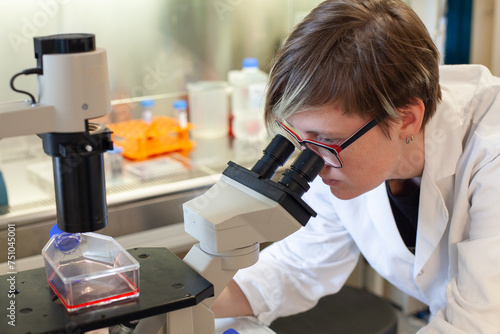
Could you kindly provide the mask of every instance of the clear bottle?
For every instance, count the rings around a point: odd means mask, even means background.
[[[143,100],[145,101],[141,101],[141,105],[142,109],[141,113],[141,117],[144,122],[148,124],[151,124],[153,120],[153,110],[152,110],[155,104],[155,100]]]
[[[173,107],[175,114],[179,123],[179,127],[180,129],[184,129],[188,126],[187,107],[187,101],[185,100],[177,100],[173,102]]]
[[[103,157],[104,157],[105,176],[107,180],[119,178],[122,174],[124,158],[123,157],[123,148],[119,146],[114,145],[113,149],[105,152]]]
[[[228,72],[228,80],[232,88],[231,102],[233,118],[232,123],[232,131],[235,138],[250,141],[263,139],[266,135],[263,116],[265,93],[268,78],[267,74],[259,69],[259,61],[255,58],[244,58],[242,64],[242,69]]]

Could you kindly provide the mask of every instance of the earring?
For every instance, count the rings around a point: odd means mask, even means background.
[[[414,137],[412,133],[411,135],[406,137],[406,144],[410,144],[411,141],[413,141]]]

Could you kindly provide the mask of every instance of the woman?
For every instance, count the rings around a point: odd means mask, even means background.
[[[301,147],[309,147],[321,155],[327,164],[304,198],[318,214],[307,226],[284,240],[264,249],[257,265],[240,271],[211,308],[217,316],[254,315],[267,324],[279,317],[304,311],[314,306],[321,296],[338,292],[355,266],[360,252],[378,273],[404,292],[430,306],[431,320],[421,333],[500,333],[500,206],[495,202],[500,186],[500,80],[492,76],[486,68],[475,65],[439,66],[439,54],[425,27],[413,11],[400,0],[329,0],[321,4],[296,27],[279,52],[271,72],[265,115],[268,126],[286,134]]]

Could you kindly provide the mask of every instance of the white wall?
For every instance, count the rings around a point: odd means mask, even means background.
[[[444,16],[446,9],[446,0],[410,0],[412,1],[405,1],[410,4],[414,10],[419,16],[427,28],[431,36],[434,40],[441,54],[444,55],[444,46],[446,31],[446,20]]]
[[[495,76],[500,76],[500,0],[475,0],[473,4],[471,42],[470,62],[487,66]]]

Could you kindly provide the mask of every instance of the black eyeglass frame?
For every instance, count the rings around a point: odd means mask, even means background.
[[[380,119],[374,118],[368,122],[359,129],[344,141],[338,145],[334,144],[330,145],[326,144],[313,140],[301,139],[300,136],[276,118],[275,119],[277,125],[285,131],[296,140],[297,143],[302,147],[309,143],[310,144],[321,147],[326,149],[334,155],[338,161],[340,166],[334,166],[329,163],[324,159],[326,164],[331,167],[339,169],[344,167],[342,158],[340,156],[340,152],[350,145],[371,129],[381,122],[385,116]]]

